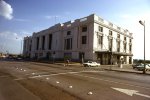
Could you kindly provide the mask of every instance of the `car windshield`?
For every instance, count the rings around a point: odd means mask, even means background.
[[[88,63],[92,63],[92,61],[88,61]]]

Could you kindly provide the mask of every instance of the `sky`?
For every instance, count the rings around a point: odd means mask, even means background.
[[[33,32],[38,32],[38,31],[46,29],[58,23],[62,23],[84,17],[94,13],[99,16],[106,20],[111,22],[118,26],[122,27],[124,29],[128,29],[132,34],[133,32],[133,58],[136,59],[143,59],[144,57],[144,28],[143,26],[139,24],[139,20],[145,21],[145,25],[146,45],[146,59],[150,60],[150,44],[149,46],[150,41],[149,36],[150,38],[150,0],[0,0],[0,52],[18,54],[22,52],[23,37],[32,35]]]

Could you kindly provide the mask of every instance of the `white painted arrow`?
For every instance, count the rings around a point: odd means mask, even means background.
[[[130,96],[137,95],[142,96],[148,98],[150,98],[150,96],[148,95],[138,93],[139,91],[127,89],[125,89],[110,87],[113,89],[121,92],[126,94]]]

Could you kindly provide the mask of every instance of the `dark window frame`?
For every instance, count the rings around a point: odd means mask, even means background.
[[[87,26],[83,26],[82,28],[82,32],[87,32]]]
[[[50,51],[52,47],[52,36],[53,38],[52,34],[49,34],[49,42],[48,47]]]
[[[65,41],[64,45],[64,49],[67,50],[72,50],[72,38],[68,38],[63,41]]]
[[[82,36],[82,44],[86,44],[87,42],[87,36]]]
[[[101,26],[99,26],[98,29],[100,32],[103,32],[103,27]]]
[[[36,50],[39,50],[39,37],[37,37],[37,41]]]
[[[113,35],[113,31],[111,30],[109,30],[109,35],[112,36]]]
[[[45,50],[45,36],[42,36],[42,50]]]
[[[71,35],[71,31],[67,31],[67,35]]]

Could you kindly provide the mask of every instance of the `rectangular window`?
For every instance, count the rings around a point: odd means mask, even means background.
[[[126,37],[124,35],[124,41],[126,41]]]
[[[67,31],[67,35],[71,35],[71,31]]]
[[[42,50],[46,49],[45,48],[45,36],[42,36]]]
[[[124,43],[124,52],[126,52],[126,43]]]
[[[111,39],[109,39],[109,51],[112,51],[113,40]]]
[[[98,44],[102,46],[101,47],[102,49],[103,41],[103,36],[98,36]]]
[[[120,34],[118,32],[117,37],[119,40],[120,38]]]
[[[117,52],[120,52],[120,41],[117,41]]]
[[[129,45],[129,50],[131,53],[132,49],[132,45]]]
[[[24,40],[24,48],[26,51],[26,40]]]
[[[71,50],[72,48],[72,38],[67,38],[69,39],[65,39],[64,49],[67,50]]]
[[[51,50],[52,42],[52,34],[49,34],[49,50]]]
[[[87,26],[83,26],[82,28],[82,32],[87,32]]]
[[[132,39],[130,39],[129,41],[131,44],[132,40]]]
[[[110,29],[109,31],[109,35],[113,36],[112,35],[113,33]]]
[[[86,36],[82,36],[82,44],[86,44],[87,38]]]
[[[100,32],[103,32],[103,27],[100,26],[98,27]]]
[[[36,48],[38,51],[39,47],[39,37],[37,37],[37,43]]]

